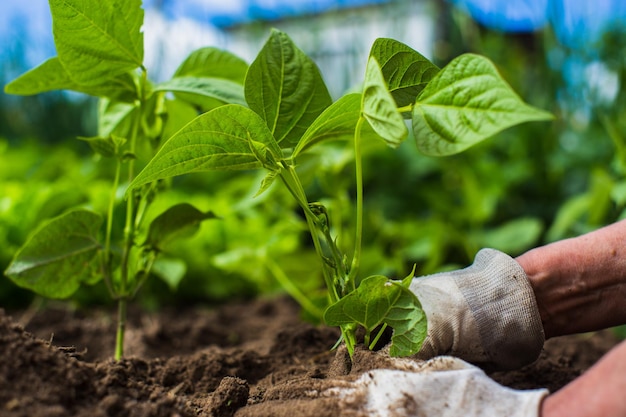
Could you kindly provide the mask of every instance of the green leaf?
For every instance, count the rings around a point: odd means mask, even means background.
[[[562,202],[550,227],[547,231],[545,238],[546,242],[552,242],[570,237],[574,234],[581,234],[580,230],[576,230],[577,223],[589,213],[591,206],[595,204],[589,193],[586,193],[573,196],[569,199]],[[573,229],[576,233],[571,233]]]
[[[59,58],[71,79],[82,85],[95,85],[142,66],[143,58],[143,35],[140,29],[143,23],[143,11],[141,7],[141,0],[118,0],[96,1],[74,0],[49,0],[53,23],[53,33]]]
[[[398,284],[393,284],[397,287],[401,288],[400,295],[396,301],[392,306],[384,320],[384,322],[394,329],[390,351],[390,356],[395,357],[400,357],[414,355],[419,351],[427,335],[427,318],[419,302],[414,294],[408,289]]]
[[[471,239],[475,243],[477,247],[488,247],[497,249],[508,254],[518,254],[534,246],[538,241],[543,231],[543,225],[539,219],[530,217],[525,217],[509,221],[492,229],[483,230],[470,235]]]
[[[161,91],[150,95],[148,99],[141,105],[141,117],[140,123],[141,129],[145,138],[152,142],[153,149],[156,150],[164,128],[165,120],[169,117],[166,106],[166,92]]]
[[[98,136],[105,137],[115,134],[124,137],[130,137],[132,128],[132,120],[137,109],[136,105],[118,101],[105,99],[99,99],[98,106]]]
[[[198,114],[195,108],[184,101],[175,99],[171,100],[166,98],[165,105],[167,117],[165,118],[165,122],[162,134],[163,139],[167,139],[176,133],[183,127],[194,119]]]
[[[157,249],[162,249],[163,245],[176,238],[181,237],[188,237],[196,233],[199,228],[201,222],[207,219],[213,219],[217,217],[211,212],[202,212],[190,204],[186,203],[182,203],[171,207],[157,217],[151,222],[146,240],[144,244]]]
[[[176,77],[168,81],[158,84],[154,87],[154,91],[168,91],[176,93],[188,93],[216,99],[224,103],[246,105],[243,87],[242,85],[232,81],[218,78],[198,77],[184,76],[186,77]]]
[[[383,276],[377,275],[365,278],[361,283],[358,288],[327,308],[324,314],[324,319],[327,324],[333,326],[341,326],[356,323],[364,327],[368,333],[385,322],[394,329],[390,354],[394,356],[407,356],[418,352],[426,335],[426,317],[416,296],[399,281],[394,281]]]
[[[361,112],[361,94],[353,93],[342,97],[327,108],[308,128],[295,148],[292,155],[294,158],[303,151],[317,143],[327,140],[351,139],[354,135],[354,131]]]
[[[353,323],[357,323],[361,325],[369,332],[382,323],[385,316],[399,295],[394,286],[385,286],[390,280],[386,277],[378,275],[365,278],[361,283],[358,288],[327,308],[324,314],[324,319],[327,324],[333,326],[339,326]]]
[[[95,152],[105,157],[110,157],[121,156],[120,151],[123,146],[127,140],[118,136],[112,135],[108,137],[78,137],[78,139],[87,142],[94,151]]]
[[[362,102],[362,109],[363,115],[377,134],[391,147],[397,147],[408,135],[408,130],[402,116],[397,110],[396,104],[387,88],[378,63],[375,58],[371,57],[368,61],[366,69]]]
[[[240,84],[243,84],[248,67],[248,64],[242,59],[227,51],[212,47],[204,47],[192,52],[178,68],[174,75],[175,78],[184,76],[197,77],[221,78],[230,80]]]
[[[251,149],[250,140],[265,144],[272,153],[276,160],[280,160],[281,150],[262,119],[250,109],[237,105],[225,105],[197,117],[171,137],[136,178],[129,188],[131,189],[155,180],[196,172],[203,172],[213,170],[234,170],[259,168],[261,164]]]
[[[356,125],[361,115],[362,94],[358,93],[351,93],[342,97],[326,109],[311,125],[307,130],[293,151],[292,157],[296,157],[304,151],[321,142],[329,140],[350,140],[354,138]],[[379,135],[369,126],[362,126],[361,133],[361,139],[368,140],[380,139]]]
[[[18,286],[29,289],[45,297],[58,298],[68,297],[78,289],[81,283],[90,279],[93,271],[93,262],[101,247],[97,239],[98,232],[103,219],[98,214],[85,210],[80,209],[58,216],[39,227],[15,256],[5,272]]]
[[[500,76],[495,67],[487,58],[472,54],[466,54],[458,57],[445,66],[420,94],[413,110],[413,129],[418,147],[423,154],[440,156],[458,153],[509,127],[528,121],[552,120],[553,116],[547,112],[530,106],[523,102]]]
[[[186,263],[182,259],[165,258],[159,257],[152,266],[151,272],[167,284],[171,291],[175,291],[184,277],[187,271]]]
[[[405,287],[405,288],[409,288],[409,287],[413,280],[415,276],[415,272],[417,268],[417,266],[415,263],[411,271],[405,278],[401,280],[401,285]]]
[[[260,187],[256,194],[255,193],[254,197],[257,197],[267,190],[274,182],[278,175],[279,175],[280,171],[270,170],[263,179]]]
[[[279,144],[283,147],[290,147],[296,145],[309,126],[332,102],[329,92],[315,63],[298,48],[287,35],[274,29],[268,40],[248,70],[245,82],[245,97],[250,108],[262,117]]]
[[[25,73],[5,86],[4,90],[7,94],[26,95],[33,95],[54,90],[70,90],[100,97],[116,97],[127,101],[131,100],[136,94],[134,84],[130,74],[122,74],[115,78],[109,80],[105,83],[86,86],[78,83],[72,79],[57,57],[49,59],[37,67]]]
[[[626,180],[621,180],[616,183],[612,188],[610,193],[612,201],[619,207],[622,207],[626,205]]]
[[[383,76],[387,83],[390,92],[396,102],[398,107],[402,107],[410,105],[414,103],[418,95],[425,87],[430,80],[441,70],[426,58],[419,53],[408,46],[396,40],[387,38],[380,38],[375,40],[370,51],[370,56],[376,59],[380,66]]]
[[[264,143],[255,140],[249,137],[249,144],[251,152],[255,155],[256,159],[260,162],[263,167],[273,172],[276,172],[280,170],[280,166],[277,161],[279,161],[275,155],[276,149],[273,150]]]

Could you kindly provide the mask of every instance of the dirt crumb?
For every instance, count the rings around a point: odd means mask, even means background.
[[[216,417],[232,417],[238,409],[246,405],[249,394],[249,388],[248,384],[245,380],[235,377],[227,377],[223,378],[218,387],[213,393],[207,406],[209,415]]]

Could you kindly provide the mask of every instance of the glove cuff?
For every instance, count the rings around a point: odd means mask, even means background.
[[[481,343],[487,357],[486,369],[491,367],[501,370],[516,369],[533,362],[538,358],[545,340],[541,319],[532,287],[522,267],[512,257],[494,249],[482,249],[476,256],[473,264],[455,274],[453,279],[467,302],[478,329]]]

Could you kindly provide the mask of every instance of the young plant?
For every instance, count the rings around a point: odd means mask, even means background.
[[[363,172],[361,147],[362,141],[381,140],[394,149],[410,135],[404,119],[410,119],[418,148],[425,154],[439,156],[458,153],[513,125],[528,121],[550,120],[551,115],[525,104],[501,78],[493,64],[484,57],[468,54],[460,56],[441,69],[407,46],[392,39],[378,39],[372,47],[365,71],[363,92],[348,94],[332,102],[317,66],[282,32],[274,30],[247,72],[244,87],[246,103],[224,105],[197,117],[170,138],[130,185],[130,192],[169,177],[197,172],[262,168],[267,172],[260,186],[260,194],[278,180],[289,190],[303,211],[315,249],[322,263],[329,305],[324,314],[326,324],[340,327],[348,350],[352,354],[357,343],[356,330],[361,325],[365,330],[365,344],[372,348],[386,326],[394,328],[390,354],[398,356],[410,355],[418,351],[426,334],[426,320],[418,299],[408,288],[413,272],[401,281],[378,275],[362,278],[359,274],[363,229]],[[296,168],[298,157],[313,147],[330,140],[349,140],[353,142],[356,186],[354,246],[349,253],[341,250],[332,232],[328,213],[323,204],[309,201]]]
[[[140,0],[50,0],[54,38],[58,56],[50,59],[5,86],[5,93],[29,95],[57,89],[75,91],[99,97],[98,136],[81,139],[89,143],[99,157],[109,162],[110,190],[106,206],[100,211],[85,207],[79,207],[52,219],[40,226],[16,254],[5,272],[16,284],[46,297],[63,298],[71,296],[83,283],[92,284],[103,279],[111,296],[118,303],[118,326],[115,353],[116,360],[123,356],[127,303],[138,291],[149,277],[167,269],[168,264],[161,255],[166,244],[174,238],[195,232],[202,221],[216,217],[213,213],[200,210],[189,204],[175,205],[156,216],[149,216],[151,203],[166,186],[161,180],[123,193],[141,169],[159,148],[163,139],[201,112],[226,103],[245,104],[242,83],[248,64],[230,53],[212,48],[203,48],[192,53],[180,66],[171,80],[156,84],[150,81],[143,62],[144,52],[142,25],[144,16]],[[185,272],[163,278],[175,287]],[[118,197],[125,194],[125,202]]]

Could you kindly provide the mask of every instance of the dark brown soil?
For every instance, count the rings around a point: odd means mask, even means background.
[[[371,363],[371,353],[359,351],[349,375],[344,357],[330,350],[338,338],[338,330],[309,325],[300,320],[297,306],[289,300],[280,298],[228,305],[214,310],[202,309],[166,310],[156,314],[136,314],[130,318],[127,333],[127,358],[117,363],[111,359],[114,341],[114,322],[109,314],[92,312],[88,315],[66,309],[46,309],[31,317],[23,312],[8,315],[0,310],[0,415],[10,417],[102,416],[129,417],[164,416],[237,416],[310,416],[321,417],[338,415],[337,406],[332,399],[318,396],[321,391],[369,369],[388,366],[379,359]],[[519,371],[495,373],[490,376],[504,385],[520,389],[546,387],[554,392],[579,375],[619,341],[610,331],[564,337],[548,341],[538,362]],[[24,327],[19,324],[23,318],[28,320]]]

